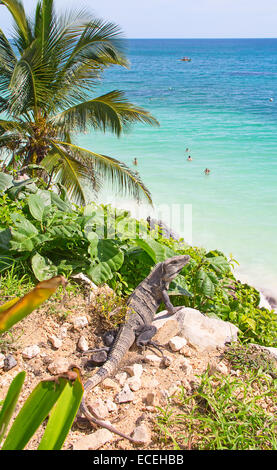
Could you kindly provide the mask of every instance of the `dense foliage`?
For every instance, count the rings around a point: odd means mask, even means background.
[[[259,306],[260,297],[257,290],[236,280],[232,272],[232,262],[217,250],[208,252],[203,249],[189,246],[182,240],[177,241],[163,238],[158,229],[150,231],[146,222],[133,219],[128,211],[115,209],[110,206],[91,204],[83,208],[73,207],[66,198],[66,194],[39,188],[34,179],[2,186],[0,205],[0,272],[5,273],[11,268],[40,281],[62,273],[66,277],[82,271],[97,284],[106,282],[122,297],[129,295],[148,274],[156,263],[176,254],[189,254],[192,258],[169,288],[173,305],[184,305],[196,308],[210,316],[214,316],[230,321],[240,328],[242,341],[250,341],[269,346],[276,346],[277,318],[275,313]]]

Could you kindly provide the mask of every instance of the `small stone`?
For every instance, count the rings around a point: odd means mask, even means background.
[[[132,438],[136,440],[137,442],[137,444],[148,444],[151,440],[149,429],[143,424],[141,424],[135,428],[132,434]]]
[[[128,378],[126,382],[129,386],[132,391],[138,391],[141,387],[141,379],[135,376]]]
[[[228,368],[224,363],[220,362],[221,363],[213,363],[208,366],[210,366],[209,371],[209,375],[212,375],[216,373],[219,373],[223,375],[228,375],[229,373]]]
[[[64,325],[60,327],[59,333],[59,337],[62,339],[66,338],[67,337],[67,333],[68,327],[65,325]]]
[[[115,375],[116,381],[117,379],[119,383],[122,387],[124,385],[127,379],[127,373],[125,372],[120,372]]]
[[[22,355],[24,359],[31,359],[36,356],[40,353],[40,350],[39,346],[35,345],[31,345],[33,346],[26,347],[22,352]]]
[[[140,378],[143,372],[143,366],[141,364],[137,363],[131,366],[127,366],[125,369],[125,370],[130,376],[134,376]]]
[[[161,364],[163,367],[169,367],[172,363],[172,359],[170,357],[166,356],[165,355],[162,359]]]
[[[181,352],[179,353],[187,357],[191,357],[192,355],[191,349],[187,346],[185,346],[181,348],[179,352]]]
[[[1,353],[0,354],[0,368],[3,368],[4,367],[4,363],[5,355]]]
[[[45,353],[41,353],[40,356],[42,360],[43,364],[48,365],[52,362],[53,359],[47,354]]]
[[[47,368],[50,373],[54,375],[65,373],[67,371],[70,364],[67,359],[61,357],[56,359],[50,364],[49,364],[48,368]]]
[[[89,403],[91,407],[100,418],[103,419],[108,416],[109,412],[107,407],[104,402],[101,398],[99,398],[94,401]]]
[[[134,394],[130,389],[128,385],[129,384],[125,384],[121,392],[120,392],[116,395],[115,400],[118,403],[126,403],[134,400]]]
[[[48,339],[52,345],[55,349],[59,349],[62,345],[62,340],[56,336],[54,335],[52,335],[48,337]]]
[[[193,368],[188,359],[184,358],[182,358],[182,360],[180,364],[180,368],[187,374],[185,375],[190,375],[192,373],[193,369]]]
[[[172,351],[176,352],[177,351],[181,350],[187,343],[186,339],[178,336],[176,336],[170,339],[172,340],[169,341],[169,345]]]
[[[91,434],[85,436],[73,444],[73,450],[95,450],[100,448],[107,442],[112,441],[113,437],[112,433],[108,430],[104,428],[103,428],[96,431]]]
[[[118,409],[117,405],[110,399],[106,399],[105,401],[104,399],[104,402],[109,412],[116,412]]]
[[[75,329],[79,329],[83,328],[88,325],[88,321],[86,316],[80,316],[72,318],[73,325]]]
[[[119,391],[119,385],[113,380],[109,378],[106,378],[101,384],[104,389],[111,389],[117,391]]]
[[[16,360],[12,354],[8,354],[5,358],[4,361],[4,370],[7,371],[8,371],[13,368],[17,365],[17,361]]]
[[[160,365],[162,360],[162,358],[157,356],[153,354],[148,354],[144,357],[144,361],[147,363],[156,365]]]
[[[78,345],[77,345],[80,351],[84,352],[88,351],[89,348],[87,340],[84,336],[81,336],[78,341]]]
[[[159,402],[159,399],[156,393],[152,392],[148,392],[144,400],[145,404],[149,406],[158,406]]]

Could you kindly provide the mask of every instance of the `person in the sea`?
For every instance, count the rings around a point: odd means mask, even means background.
[[[135,158],[134,157],[133,164],[137,166],[137,158]]]
[[[190,151],[189,150],[189,148],[186,148],[186,152]]]
[[[210,169],[206,168],[204,171],[204,172],[207,176],[210,172]]]
[[[189,161],[193,161],[192,160],[191,156],[188,156],[187,160]]]

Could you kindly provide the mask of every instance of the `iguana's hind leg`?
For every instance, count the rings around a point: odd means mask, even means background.
[[[155,348],[159,350],[163,356],[163,353],[161,349],[162,346],[155,342],[151,339],[156,333],[157,332],[157,328],[155,326],[151,325],[143,325],[141,326],[135,330],[136,338],[136,344],[138,347],[142,347],[151,346]]]

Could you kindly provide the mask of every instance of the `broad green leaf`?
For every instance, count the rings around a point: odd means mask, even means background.
[[[153,260],[156,263],[163,261],[166,259],[166,254],[164,246],[162,245],[158,242],[149,238],[150,239],[136,239],[135,241],[137,245],[147,252],[147,253]]]
[[[81,402],[84,390],[80,378],[78,377],[73,384],[69,382],[65,385],[64,389],[51,412],[49,420],[43,436],[37,450],[60,450],[71,427]]]
[[[99,241],[99,239],[96,233],[94,232],[89,232],[87,235],[87,240],[88,238],[90,245],[89,243],[88,251],[92,260],[96,255],[97,257],[97,249]]]
[[[97,285],[103,283],[112,278],[113,274],[111,269],[107,263],[101,263],[99,264],[94,264],[89,267],[86,271],[86,273]]]
[[[58,271],[57,267],[53,264],[51,260],[46,257],[41,256],[38,252],[32,258],[31,262],[33,271],[36,277],[39,281],[43,281],[51,278],[57,275]]]
[[[31,215],[37,220],[41,222],[43,220],[43,216],[45,207],[44,201],[41,197],[36,194],[33,194],[28,197],[28,204]]]
[[[23,450],[40,425],[45,420],[66,386],[68,380],[60,379],[57,383],[53,381],[43,381],[38,384],[29,396],[17,416],[13,424],[3,445],[2,450]]]
[[[0,444],[1,444],[8,426],[10,420],[17,403],[18,398],[23,384],[25,379],[26,372],[22,371],[16,375],[11,384],[6,395],[5,399],[0,412]]]
[[[114,241],[109,239],[99,240],[97,248],[97,256],[101,264],[106,263],[110,267],[112,271],[117,271],[122,266],[124,259],[124,255]]]
[[[59,210],[66,212],[71,212],[72,210],[71,205],[61,199],[56,193],[52,192],[51,193],[51,203],[55,205]]]
[[[5,303],[6,308],[4,309],[1,305],[0,320],[0,334],[9,329],[16,323],[21,320],[35,309],[37,308],[54,293],[60,284],[65,284],[65,279],[61,276],[57,276],[49,280],[40,282],[37,286],[24,296],[18,300],[15,304],[11,305],[10,300],[6,305]]]
[[[201,269],[197,272],[196,277],[196,283],[199,293],[204,294],[204,295],[209,297],[213,297],[215,291],[213,282],[209,276],[208,273]]]
[[[5,190],[11,186],[12,186],[13,177],[11,175],[0,172],[0,191],[4,191]]]
[[[168,290],[168,294],[171,295],[178,295],[191,296],[190,292],[187,289],[186,282],[185,278],[181,275],[180,274],[174,279],[176,280],[172,281]]]
[[[216,272],[224,274],[225,273],[231,270],[228,262],[225,258],[224,256],[216,256],[214,257],[207,257],[206,259],[209,263],[210,265]]]
[[[38,189],[36,185],[35,184],[33,179],[29,179],[18,182],[13,181],[13,186],[8,189],[7,193],[11,199],[15,200],[19,195],[20,192],[24,190],[25,191],[29,193],[36,193]]]
[[[35,238],[38,234],[38,231],[34,225],[26,219],[23,215],[19,214],[12,214],[11,217],[15,224],[15,229],[13,226],[11,230],[12,238],[10,242],[10,246],[12,250],[21,251],[32,251],[34,248],[37,242]]]

